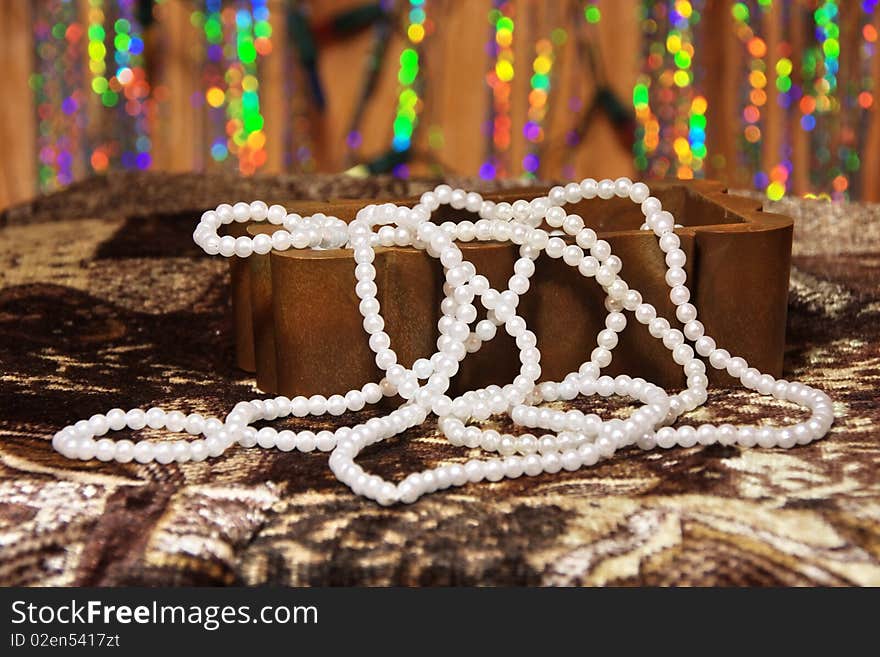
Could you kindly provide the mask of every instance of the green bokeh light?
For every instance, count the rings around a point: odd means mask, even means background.
[[[585,8],[584,12],[586,20],[590,23],[594,24],[598,23],[601,19],[601,11],[596,5],[592,4],[588,4]]]

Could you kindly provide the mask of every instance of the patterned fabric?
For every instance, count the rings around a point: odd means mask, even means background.
[[[196,210],[230,199],[402,195],[421,192],[425,183],[373,180],[151,175],[101,178],[0,215],[0,514],[0,585],[392,585],[480,584],[485,585],[880,585],[880,494],[877,390],[880,352],[880,207],[791,200],[776,207],[797,217],[785,375],[825,389],[835,401],[838,420],[827,440],[787,451],[714,446],[651,452],[627,451],[595,467],[571,473],[468,486],[431,495],[413,505],[382,508],[352,494],[329,474],[326,455],[235,448],[217,460],[170,466],[67,461],[52,450],[48,439],[60,426],[112,407],[159,406],[222,415],[238,400],[259,396],[250,378],[234,368],[226,265],[197,251],[190,240]],[[431,424],[369,449],[361,459],[366,468],[391,477],[444,460],[466,461],[469,451],[438,440]],[[791,421],[799,416],[792,406],[736,390],[712,390],[708,405],[687,416],[690,422]],[[589,399],[571,405],[606,413],[626,412],[624,405]],[[325,429],[320,421],[291,420],[287,427]]]

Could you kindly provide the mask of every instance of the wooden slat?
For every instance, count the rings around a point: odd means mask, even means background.
[[[204,51],[199,33],[190,21],[191,5],[185,0],[169,0],[161,6],[161,30],[156,30],[157,50],[161,53],[163,62],[161,79],[155,81],[156,86],[164,86],[167,99],[160,104],[157,120],[152,127],[153,144],[156,151],[154,159],[155,168],[170,171],[187,171],[205,165],[208,146],[204,143],[204,112],[193,108],[193,93],[204,94],[199,73],[200,60]]]
[[[718,178],[731,185],[741,185],[742,181],[732,175],[737,166],[737,146],[739,134],[734,127],[739,125],[738,109],[738,88],[733,82],[743,66],[742,47],[734,32],[729,3],[716,0],[709,0],[703,14],[703,28],[709,35],[715,35],[714,47],[707,47],[703,56],[706,68],[705,90],[708,103],[706,116],[707,122],[707,176]],[[723,166],[717,166],[719,155],[723,160]]]
[[[267,56],[262,58],[259,64],[260,78],[260,93],[261,109],[264,119],[264,130],[267,139],[266,144],[267,161],[262,171],[268,173],[278,173],[284,171],[284,155],[288,108],[285,101],[285,62],[289,49],[289,40],[282,9],[284,4],[281,0],[270,0],[268,5],[273,36],[272,41],[272,52]]]
[[[7,159],[0,168],[0,208],[31,197],[36,189],[36,131],[33,95],[28,85],[28,79],[33,69],[33,33],[29,2],[0,2],[0,32],[4,35],[0,42],[0,60],[3,64],[3,76],[4,86],[7,90],[0,105],[0,141]]]

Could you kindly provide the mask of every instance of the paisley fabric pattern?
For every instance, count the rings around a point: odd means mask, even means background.
[[[650,452],[630,451],[584,471],[466,487],[433,494],[411,506],[382,508],[353,495],[328,472],[325,453],[304,454],[236,448],[218,460],[169,466],[67,461],[50,449],[50,435],[68,422],[111,408],[157,405],[214,415],[225,413],[237,400],[259,396],[250,377],[234,368],[226,264],[200,254],[189,240],[196,212],[225,200],[401,196],[422,191],[427,183],[372,179],[139,175],[119,175],[94,180],[0,214],[0,585],[523,585],[880,585],[880,447],[878,397],[880,362],[880,207],[791,200],[775,207],[797,217],[785,375],[825,389],[835,400],[838,419],[828,439],[788,451],[713,446]],[[430,424],[367,451],[364,466],[390,477],[439,461],[465,461],[469,451],[438,440]],[[795,407],[736,390],[715,390],[691,422],[792,421]],[[613,414],[624,406],[590,399],[571,404]],[[323,428],[321,421],[290,420],[287,426]]]

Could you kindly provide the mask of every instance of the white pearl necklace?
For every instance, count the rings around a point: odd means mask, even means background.
[[[617,450],[635,444],[644,449],[718,444],[788,448],[824,437],[834,420],[831,401],[825,393],[800,383],[776,379],[717,346],[698,319],[686,284],[685,263],[673,217],[643,183],[622,179],[588,180],[552,188],[546,197],[494,204],[475,193],[440,185],[410,208],[386,204],[365,206],[350,224],[320,213],[306,218],[262,202],[225,204],[203,214],[193,238],[208,254],[240,257],[290,249],[350,248],[355,261],[356,292],[369,345],[385,378],[343,394],[287,397],[239,402],[224,420],[156,408],[108,411],[64,428],[53,436],[53,447],[68,458],[168,463],[194,461],[219,456],[236,442],[242,446],[332,452],[328,463],[337,478],[359,494],[384,504],[410,503],[427,493],[466,483],[576,470],[612,456]],[[608,315],[589,359],[559,382],[537,382],[542,372],[536,337],[516,310],[521,296],[527,292],[540,254],[560,259],[604,287]],[[375,246],[412,246],[441,261],[446,275],[436,353],[405,367],[397,362],[376,295]],[[582,199],[617,197],[632,199],[645,215],[644,229],[653,231],[666,258],[669,295],[684,330],[676,329],[619,276],[623,263],[578,215],[565,213],[564,206]],[[729,425],[670,426],[678,417],[707,401],[706,365],[698,356],[741,381],[745,388],[808,408],[811,418],[786,428]],[[442,466],[411,474],[397,484],[367,473],[354,460],[364,448],[423,423],[431,412],[437,416],[439,429],[452,445],[479,448],[498,456]],[[601,375],[627,322],[627,311],[666,347],[687,376],[687,389],[673,395],[640,378]],[[521,364],[519,375],[510,384],[469,391],[453,399],[445,394],[463,359],[495,336],[500,327],[515,339]],[[340,415],[396,394],[406,402],[386,416],[331,432],[257,430],[251,424],[287,416]],[[521,248],[506,290],[498,291],[463,256],[455,241],[510,241]],[[574,399],[577,395],[624,396],[644,403],[625,420],[539,407],[539,403]],[[164,429],[203,437],[192,440],[130,442],[99,437],[124,427]],[[218,236],[221,224],[263,220],[280,227],[275,233],[246,237]],[[474,425],[500,413],[507,413],[517,425],[541,431],[514,436]],[[436,225],[429,218],[442,205],[479,214],[479,220]],[[486,318],[478,321],[477,300],[486,309]],[[575,244],[567,244],[561,233],[575,238]],[[553,234],[540,227],[546,221]]]

